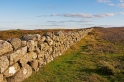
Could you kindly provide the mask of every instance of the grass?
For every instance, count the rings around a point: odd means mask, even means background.
[[[79,30],[81,29],[73,29],[75,30],[67,29],[44,29],[30,30],[24,30],[19,29],[15,30],[10,30],[0,31],[0,38],[1,40],[5,40],[11,38],[19,38],[24,35],[29,34],[38,34],[42,35],[47,32],[52,32],[50,33],[55,32],[53,33],[60,31],[68,32],[69,31],[74,31],[74,32]]]
[[[96,37],[96,33],[99,37],[99,33],[98,35],[96,31],[95,34],[93,33],[90,34],[83,39],[79,42],[74,45],[69,49],[61,56],[57,58],[53,61],[46,65],[37,72],[35,73],[23,82],[123,82],[124,80],[124,58],[123,53],[124,55],[123,47],[122,45],[118,47],[118,45],[114,45],[114,44],[101,38]],[[120,50],[119,52],[119,48],[123,48]]]

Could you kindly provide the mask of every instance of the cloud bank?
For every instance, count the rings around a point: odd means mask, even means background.
[[[111,0],[97,0],[97,2],[104,3],[111,2]]]
[[[111,16],[113,16],[117,13],[112,13],[98,14],[94,15],[90,14],[78,13],[67,13],[63,14],[55,14],[49,15],[53,17],[56,16],[69,17],[82,18],[101,18]]]

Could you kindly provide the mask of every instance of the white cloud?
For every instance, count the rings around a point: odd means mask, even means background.
[[[47,15],[39,15],[41,16],[36,16],[39,17],[47,17]]]
[[[76,13],[67,13],[63,14],[59,15],[61,14],[54,14],[50,16],[58,16],[69,17],[82,18],[101,18],[109,16],[114,16],[116,14],[114,13],[110,13],[100,14],[94,15],[90,14],[78,13],[74,14]]]
[[[46,15],[48,16],[52,16],[53,17],[57,16],[66,17],[79,18],[102,18],[109,17],[121,14],[122,15],[124,15],[124,12],[117,12],[115,13],[109,13],[97,14],[95,15],[91,14],[77,13],[68,13],[58,14]],[[59,23],[70,22],[92,22],[94,21],[81,20],[79,21],[69,20],[67,21],[48,21],[46,22],[57,23],[55,22]],[[41,17],[42,17],[42,16],[41,15]]]
[[[110,16],[114,16],[116,14],[114,13],[105,13],[107,14],[102,14],[94,15],[94,17],[100,18]]]
[[[116,5],[121,8],[124,8],[124,3],[120,4]]]
[[[121,4],[122,2],[123,4],[124,0],[120,0]]]
[[[119,12],[118,14],[124,15],[124,12]]]
[[[65,21],[48,21],[46,22],[53,23],[60,23],[71,22],[69,23],[74,22],[79,23],[83,23],[86,22],[84,23],[92,22],[94,21],[82,20],[77,21],[73,20],[67,20]]]
[[[57,16],[57,14],[53,14],[50,16]]]
[[[110,6],[116,6],[114,7],[124,8],[124,0],[118,0],[118,3],[116,4],[112,3],[111,4],[112,0],[97,0],[97,2],[101,3],[105,3]]]
[[[110,6],[115,6],[115,4],[111,3],[107,4]]]
[[[92,18],[92,15],[90,14],[78,13],[80,14],[71,13],[67,13],[69,14],[63,14],[64,17],[79,17],[88,18]]]
[[[111,2],[111,0],[97,0],[97,2],[104,3]]]

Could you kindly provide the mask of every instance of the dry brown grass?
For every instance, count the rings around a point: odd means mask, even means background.
[[[124,43],[124,28],[120,27],[116,28],[118,27],[114,28],[95,28],[95,33],[96,31],[97,35],[98,33],[100,38],[113,43],[116,44],[120,43]]]
[[[51,29],[46,29],[44,30],[12,30],[0,31],[0,38],[1,40],[5,40],[9,38],[19,38],[24,35],[27,34],[38,34],[42,35],[47,32],[52,32],[50,33],[55,32],[62,31],[66,32],[71,31],[77,31],[81,29],[72,29],[74,30],[68,29],[57,29],[49,30]]]

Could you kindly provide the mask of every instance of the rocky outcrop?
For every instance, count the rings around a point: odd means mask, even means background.
[[[84,29],[77,31],[74,32],[74,31],[67,32],[61,31],[54,33],[52,33],[48,32],[42,35],[42,36],[38,34],[29,34],[25,35],[20,38],[13,38],[9,39],[6,41],[0,40],[0,82],[20,82],[24,80],[25,78],[29,77],[32,73],[32,71],[38,71],[40,67],[41,67],[50,62],[54,60],[54,58],[55,58],[62,55],[64,51],[68,50],[67,49],[78,41],[79,41],[89,33],[92,29],[92,28],[88,29]]]

